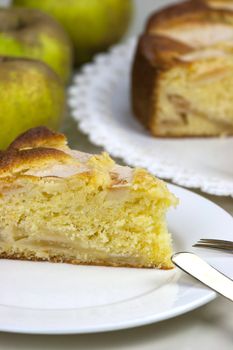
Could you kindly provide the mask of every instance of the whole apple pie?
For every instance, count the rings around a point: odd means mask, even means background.
[[[168,208],[172,205],[176,205],[177,199],[168,189],[165,183],[151,175],[145,170],[139,168],[135,169],[118,165],[105,153],[98,155],[92,155],[73,150],[68,147],[65,136],[61,134],[55,133],[44,127],[39,127],[30,130],[20,136],[11,144],[7,150],[0,153],[0,258],[36,260],[82,264],[140,267],[157,267],[163,269],[168,269],[173,267],[170,258],[172,253],[171,238],[166,226],[165,215]]]
[[[148,21],[143,35],[140,37],[135,55],[132,73],[132,105],[135,116],[150,130],[153,135],[161,137],[202,136],[216,136],[233,135],[233,10],[233,1],[219,0],[193,0],[170,6],[152,15]]]

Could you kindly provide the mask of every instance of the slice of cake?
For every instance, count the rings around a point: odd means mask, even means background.
[[[106,153],[99,155],[92,155],[73,150],[68,147],[64,135],[55,133],[42,126],[28,131],[15,140],[6,151],[0,152],[0,257],[5,258],[62,262],[77,264],[87,264],[117,266],[146,267],[157,267],[163,269],[168,269],[172,267],[170,257],[172,253],[171,238],[166,226],[165,215],[168,208],[177,203],[177,199],[169,192],[165,183],[149,174],[146,170],[117,165]]]
[[[132,72],[132,105],[135,116],[156,136],[165,137],[233,135],[233,12],[228,9],[211,7],[202,1],[191,1],[170,6],[156,13],[148,20],[144,34],[140,38],[136,52]]]

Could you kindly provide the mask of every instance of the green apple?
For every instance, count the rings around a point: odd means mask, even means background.
[[[20,8],[0,8],[0,55],[7,56],[31,58],[41,60],[48,64],[61,78],[63,82],[68,82],[70,77],[72,62],[72,45],[68,36],[60,24],[48,15],[37,10]]]
[[[13,0],[13,4],[21,6],[25,6],[39,9],[48,13],[53,16],[62,24],[69,34],[75,47],[75,63],[79,64],[89,60],[97,52],[104,50],[119,40],[125,32],[128,26],[132,12],[132,0]]]
[[[40,61],[28,59],[7,57],[0,57],[0,149],[6,148],[13,139],[20,133],[32,127],[43,125],[56,129],[59,127],[62,118],[66,111],[65,96],[65,91],[64,86],[57,74],[45,64]]]

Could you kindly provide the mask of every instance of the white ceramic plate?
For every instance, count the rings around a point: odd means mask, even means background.
[[[191,188],[200,188],[205,192],[217,195],[228,195],[233,196],[233,159],[232,155],[233,143],[233,137],[225,138],[206,138],[164,139],[152,137],[133,116],[130,104],[130,78],[131,64],[135,47],[135,40],[131,39],[128,43],[114,47],[109,53],[99,55],[93,63],[86,65],[83,71],[74,78],[73,85],[69,91],[69,103],[73,117],[77,121],[82,131],[89,135],[91,142],[102,146],[115,157],[121,157],[127,164],[144,167],[154,174],[165,179],[171,179],[174,183]]]
[[[137,269],[83,266],[77,266],[62,264],[0,260],[0,331],[27,333],[55,334],[100,332],[128,328],[160,321],[179,315],[205,304],[215,298],[216,294],[178,270],[162,271],[154,269]],[[202,237],[233,239],[233,222],[231,216],[211,202],[191,192],[175,186],[169,187],[180,199],[179,207],[170,211],[168,218],[169,228],[173,235],[175,250],[186,250],[191,251],[192,244]],[[220,270],[233,278],[232,255],[200,249],[195,251]]]

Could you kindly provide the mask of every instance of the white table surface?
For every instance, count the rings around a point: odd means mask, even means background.
[[[233,304],[221,297],[219,297],[209,304],[187,314],[165,321],[159,323],[128,330],[97,334],[57,336],[28,335],[0,333],[0,350],[13,350],[52,349],[56,350],[87,349],[106,350],[110,349],[117,350],[151,350],[157,349],[161,350],[170,349],[189,350],[196,349],[227,350],[233,349]],[[127,36],[139,33],[147,15],[155,8],[172,1],[166,0],[135,0],[135,19]],[[99,149],[90,144],[85,136],[75,130],[75,124],[69,119],[64,126],[64,131],[68,134],[72,147],[78,147],[84,150],[93,152]],[[233,215],[233,201],[231,198],[210,196],[202,193],[203,196],[211,200],[229,212]],[[7,2],[7,0],[1,0],[0,3]]]

